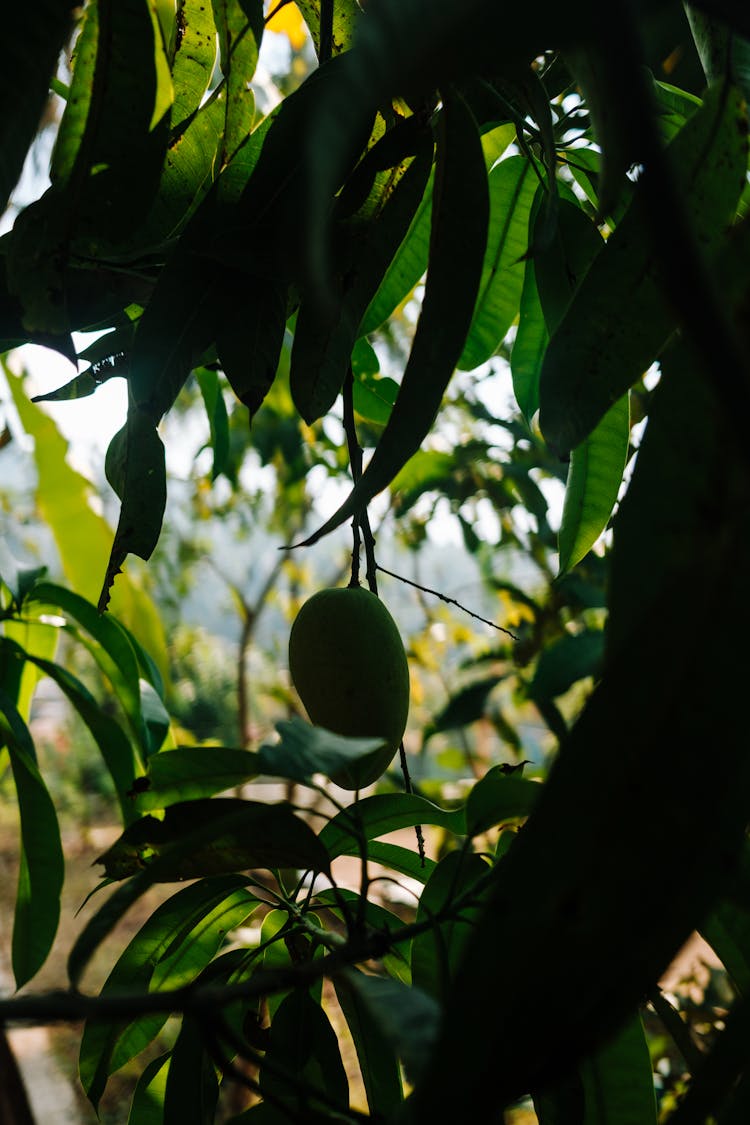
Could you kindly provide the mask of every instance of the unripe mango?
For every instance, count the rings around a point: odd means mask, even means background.
[[[303,604],[292,627],[289,643],[289,667],[292,680],[312,722],[342,736],[384,738],[385,745],[342,771],[333,780],[344,788],[355,789],[371,784],[386,770],[398,748],[406,726],[409,701],[409,677],[407,659],[397,626],[381,600],[369,591],[360,587],[324,589]]]

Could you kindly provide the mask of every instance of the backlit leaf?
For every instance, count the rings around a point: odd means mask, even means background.
[[[372,497],[387,486],[421,444],[433,422],[462,349],[475,304],[487,236],[488,202],[486,170],[476,124],[459,95],[445,97],[438,131],[438,160],[433,202],[430,261],[422,307],[411,350],[393,412],[369,463],[347,500],[305,543],[311,545],[364,507]]]
[[[541,375],[541,427],[548,441],[561,455],[581,443],[608,410],[646,370],[674,328],[676,321],[662,289],[658,250],[653,247],[644,218],[640,195],[637,188],[632,204],[579,286],[573,301],[549,343]],[[743,106],[736,91],[716,87],[709,91],[702,107],[686,123],[667,150],[697,242],[705,252],[717,248],[737,205],[747,160],[747,134]]]
[[[629,401],[626,395],[607,412],[589,435],[572,451],[558,542],[560,557],[560,574],[571,569],[585,556],[605,529],[617,499],[627,458],[630,430]]]
[[[538,179],[529,161],[523,156],[513,156],[494,165],[489,174],[490,211],[487,244],[479,289],[470,329],[457,366],[465,371],[481,365],[495,352],[518,312],[525,273],[524,258],[529,246],[529,225],[532,203],[538,188]]]

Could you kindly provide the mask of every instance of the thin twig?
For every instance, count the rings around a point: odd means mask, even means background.
[[[514,641],[518,641],[518,637],[510,630],[474,612],[456,600],[434,589],[424,586],[401,575],[397,574],[378,564],[377,569],[381,572],[427,594],[435,596],[447,604],[453,605],[469,616],[507,635]]]

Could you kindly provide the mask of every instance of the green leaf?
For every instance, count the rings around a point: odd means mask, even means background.
[[[522,156],[513,156],[494,165],[489,174],[489,193],[490,205],[488,234],[481,279],[470,329],[457,366],[464,371],[474,369],[489,359],[502,341],[519,310],[525,270],[524,259],[529,247],[529,224],[533,200],[538,189],[538,180],[530,161]]]
[[[134,553],[148,561],[158,541],[166,503],[166,478],[165,451],[153,420],[149,414],[131,401],[125,431],[122,438],[123,448],[122,478],[119,482],[122,505],[117,529],[98,604],[101,613],[109,604],[111,587],[129,553]]]
[[[136,806],[139,812],[162,809],[179,802],[212,796],[247,782],[260,772],[259,756],[248,751],[217,746],[185,747],[163,751],[150,758],[146,775],[139,780],[137,787]]]
[[[211,446],[213,450],[213,463],[211,477],[213,482],[224,471],[229,453],[229,435],[228,414],[216,371],[204,367],[196,370],[196,377],[209,421]]]
[[[393,406],[398,394],[398,385],[393,379],[376,375],[355,373],[353,388],[353,403],[355,412],[367,420],[379,425],[386,425],[391,415]]]
[[[64,693],[86,724],[100,751],[114,783],[125,824],[133,819],[133,809],[127,798],[127,793],[132,786],[137,772],[137,763],[133,748],[119,724],[104,711],[82,683],[62,666],[16,647],[6,638],[3,643],[6,648],[13,647],[23,657],[51,678]]]
[[[676,321],[662,289],[658,250],[654,248],[643,213],[642,190],[637,189],[628,211],[587,273],[547,349],[540,382],[542,431],[560,455],[580,444],[610,408],[647,369],[674,328]],[[735,90],[710,89],[700,110],[687,121],[667,150],[697,243],[705,253],[716,249],[737,204],[748,157],[743,103]]]
[[[359,1000],[381,1032],[392,1044],[404,1064],[406,1074],[410,1082],[417,1080],[424,1071],[432,1047],[436,1039],[441,1010],[433,997],[416,987],[408,987],[398,981],[364,974],[352,968],[342,972],[352,992]]]
[[[270,805],[227,798],[215,798],[172,805],[167,809],[163,821],[148,816],[130,826],[100,860],[116,879],[137,871],[130,880],[119,887],[88,923],[76,941],[69,957],[68,968],[71,982],[77,982],[92,954],[129,907],[153,884],[262,867],[291,867],[326,872],[329,866],[329,859],[311,829],[286,804]]]
[[[316,1088],[345,1113],[349,1104],[349,1087],[336,1036],[326,1014],[306,990],[297,989],[282,1001],[272,1019],[267,1046],[261,1066],[259,1079],[261,1090],[273,1104],[279,1102],[306,1115],[311,1101],[314,1108]]]
[[[59,126],[50,160],[50,181],[62,188],[68,181],[73,171],[85,133],[86,124],[92,100],[99,33],[98,4],[92,3],[85,8],[82,14],[78,34],[75,43],[73,74],[68,96]]]
[[[435,862],[427,857],[422,858],[416,853],[398,845],[372,840],[368,840],[368,856],[370,860],[410,877],[421,883],[426,881],[435,866]]]
[[[594,629],[566,635],[543,650],[529,688],[531,698],[539,700],[551,700],[565,693],[573,684],[586,677],[598,678],[601,673],[605,639],[603,631]]]
[[[355,0],[336,0],[333,9],[332,42],[331,46],[334,56],[351,47],[361,13],[361,10]],[[297,5],[310,31],[316,51],[320,52],[320,0],[299,0]]]
[[[391,417],[364,473],[344,503],[305,543],[311,545],[360,510],[391,481],[421,445],[433,422],[465,341],[477,294],[487,234],[488,208],[487,179],[477,126],[459,95],[445,96],[438,126],[438,158],[432,217],[430,261],[423,303],[411,351]]]
[[[133,1094],[127,1125],[163,1125],[164,1102],[170,1058],[170,1053],[166,1053],[150,1061],[140,1075]]]
[[[398,1058],[391,1040],[373,1017],[370,1010],[352,986],[348,976],[339,973],[333,979],[335,992],[353,1039],[369,1107],[372,1115],[378,1113],[387,1114],[396,1110],[403,1099],[403,1093]]]
[[[331,859],[343,854],[358,854],[361,838],[369,840],[398,829],[430,824],[442,826],[457,834],[465,833],[465,822],[463,810],[445,810],[418,796],[411,794],[398,793],[377,795],[363,799],[339,813],[324,827],[319,837],[321,843],[327,850]]]
[[[450,988],[450,983],[471,929],[477,922],[483,895],[478,886],[484,881],[489,869],[485,860],[471,851],[457,850],[446,855],[435,867],[425,887],[418,906],[416,921],[435,920],[432,928],[414,938],[411,947],[412,985],[421,989],[442,1004]],[[454,904],[466,895],[471,895],[468,902],[459,906]]]
[[[640,1018],[635,1017],[610,1041],[606,1043],[584,1061],[581,1070],[585,1101],[584,1125],[656,1125],[657,1113],[652,1066],[648,1046]]]
[[[35,587],[27,601],[30,606],[40,603],[52,606],[64,613],[83,629],[88,636],[78,634],[80,640],[84,643],[115,691],[131,724],[145,758],[148,743],[141,703],[140,675],[141,671],[132,639],[122,625],[113,617],[100,615],[95,606],[79,595],[55,584],[44,582]]]
[[[170,142],[158,187],[148,214],[137,233],[137,245],[144,253],[176,237],[206,195],[219,172],[226,112],[224,91],[220,88],[197,112],[187,124]]]
[[[50,79],[54,76],[62,48],[72,29],[73,6],[53,0],[43,0],[35,5],[12,5],[3,15],[4,58],[2,84],[0,88],[0,151],[3,155],[0,165],[0,213],[4,212],[9,198],[20,176],[27,153],[37,131],[48,95]]]
[[[251,131],[255,112],[255,101],[251,83],[257,64],[264,23],[262,0],[212,0],[219,35],[221,66],[226,85],[226,108],[221,165],[226,165]]]
[[[67,461],[68,445],[49,416],[40,408],[31,403],[24,392],[22,378],[13,375],[5,365],[4,372],[24,429],[34,438],[34,459],[38,474],[37,499],[40,516],[53,535],[67,583],[80,595],[90,601],[96,598],[111,546],[112,532],[106,520],[92,509],[91,500],[93,493],[91,482],[71,468]],[[166,664],[164,628],[153,601],[125,575],[120,581],[112,599],[112,610],[149,649],[165,671]]]
[[[428,265],[434,184],[434,171],[428,181],[422,198],[403,241],[392,257],[378,288],[362,318],[359,330],[361,336],[367,335],[379,328],[403,302],[424,275]]]
[[[225,374],[235,394],[248,409],[251,422],[274,381],[283,344],[287,314],[287,288],[285,284],[263,282],[256,285],[238,284],[232,298],[228,300],[220,316],[216,339],[217,353]]]
[[[311,829],[293,813],[287,804],[267,804],[235,798],[215,798],[178,802],[167,807],[163,819],[146,816],[129,826],[118,839],[96,862],[104,864],[106,877],[121,879],[149,869],[153,882],[166,882],[258,867],[296,867],[327,871],[328,859]]]
[[[101,989],[101,996],[115,995],[127,990],[176,987],[195,979],[217,952],[227,928],[252,909],[256,901],[246,889],[247,879],[236,875],[226,875],[203,880],[182,890],[157,907],[120,955]],[[134,1019],[114,1022],[87,1021],[82,1036],[79,1064],[81,1082],[92,1104],[97,1108],[109,1076],[126,1064],[150,1043],[167,1020],[167,1013],[155,1013]]]
[[[508,776],[491,770],[470,791],[466,806],[467,835],[476,836],[503,822],[529,816],[541,794],[541,788],[539,784],[530,780],[512,775]]]
[[[60,898],[64,877],[64,860],[55,808],[37,767],[34,747],[30,732],[10,698],[0,689],[1,728],[8,750],[18,801],[21,824],[20,864],[12,941],[12,968],[18,989],[33,977],[46,960],[56,934],[60,915]]]
[[[303,302],[296,321],[290,376],[293,399],[302,417],[309,423],[327,413],[339,392],[349,369],[352,353],[362,319],[381,282],[394,254],[403,240],[423,195],[432,164],[433,146],[430,134],[418,134],[417,153],[375,217],[366,219],[362,230],[355,227],[345,248],[340,268],[341,294],[328,312],[321,312],[318,302]]]
[[[171,1061],[167,1077],[164,1105],[165,1120],[179,1121],[183,1125],[214,1125],[219,1089],[219,1082],[215,1065],[207,1050],[205,1032],[199,1019],[185,1014],[177,1040],[172,1050]]]
[[[262,744],[257,755],[260,772],[270,776],[282,777],[308,784],[315,773],[322,773],[328,777],[332,777],[351,763],[366,756],[383,745],[382,739],[362,738],[350,738],[337,735],[322,728],[313,727],[296,717],[290,720],[280,722],[275,726],[281,738],[277,744]]]
[[[514,394],[519,407],[527,423],[530,423],[539,406],[539,382],[542,364],[549,337],[536,280],[536,269],[534,259],[530,257],[526,262],[524,278],[520,302],[518,328],[512,348],[510,360]]]
[[[630,431],[629,397],[625,395],[607,412],[589,435],[572,451],[558,542],[560,558],[559,570],[561,574],[578,564],[593,546],[606,527],[617,499],[627,459]]]
[[[425,742],[436,733],[461,728],[474,722],[486,715],[488,697],[494,689],[505,677],[497,674],[467,685],[455,694],[429,724],[424,733]]]
[[[202,103],[214,70],[217,54],[217,36],[211,4],[196,0],[179,0],[172,71],[174,94],[171,122],[173,134],[181,135],[185,130],[186,124]]]

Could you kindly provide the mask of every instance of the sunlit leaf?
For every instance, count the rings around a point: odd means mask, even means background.
[[[524,258],[529,246],[529,225],[532,203],[538,188],[538,179],[529,161],[523,156],[514,156],[495,164],[489,174],[490,211],[487,244],[478,295],[470,329],[457,366],[467,371],[481,365],[495,352],[518,312],[524,279]]]
[[[248,751],[217,746],[198,747],[185,747],[163,751],[150,759],[147,772],[136,787],[136,806],[140,813],[163,808],[178,802],[213,796],[247,782],[261,772],[258,755]]]
[[[561,524],[559,532],[560,574],[572,568],[585,556],[605,529],[617,499],[627,458],[630,430],[629,400],[627,395],[611,407],[588,436],[572,451]]]
[[[29,730],[9,697],[0,690],[0,708],[2,733],[9,750],[11,767],[17,795],[21,822],[20,861],[12,940],[12,966],[16,984],[19,988],[34,976],[46,959],[57,931],[60,913],[60,898],[64,876],[64,862],[59,829],[54,805],[37,767],[34,747]]]
[[[463,810],[445,810],[416,795],[400,793],[377,795],[366,798],[339,813],[321,832],[319,838],[332,859],[341,854],[358,854],[361,839],[373,839],[400,828],[412,827],[419,824],[437,824],[461,835],[465,830],[465,820]]]

